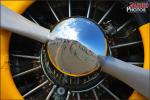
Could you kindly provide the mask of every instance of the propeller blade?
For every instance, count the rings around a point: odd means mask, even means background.
[[[27,19],[21,15],[18,14],[2,5],[0,5],[1,9],[1,22],[0,27],[2,28],[18,34],[19,35],[20,35],[36,40],[41,42],[44,43],[47,41],[52,39],[52,37],[50,37],[50,30],[38,25]]]
[[[142,68],[128,63],[120,60],[116,58],[108,56],[106,57],[100,57],[100,62],[102,66],[102,71],[111,75],[125,83],[131,87],[145,96],[150,99],[150,74],[149,70],[146,70]]]

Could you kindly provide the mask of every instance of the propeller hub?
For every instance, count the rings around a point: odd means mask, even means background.
[[[86,18],[78,17],[74,17],[76,18],[70,18],[62,21],[55,26],[52,31],[52,36],[55,37],[55,40],[51,41],[48,42],[46,46],[48,56],[50,61],[56,69],[65,74],[71,76],[84,76],[89,74],[99,69],[100,67],[98,59],[98,55],[106,56],[107,50],[107,43],[104,35],[100,27],[93,21]]]

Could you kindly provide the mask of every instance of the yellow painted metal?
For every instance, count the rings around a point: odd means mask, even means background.
[[[23,98],[16,87],[14,83],[13,79],[11,75],[10,69],[9,58],[9,44],[11,33],[5,30],[0,29],[0,62],[0,99],[3,100],[22,100]],[[149,54],[150,40],[150,23],[149,23],[140,27],[139,30],[141,34],[144,48],[144,67],[145,69],[149,69],[150,65],[149,62],[150,58]],[[8,1],[4,0],[2,1],[0,1],[0,3],[12,10],[18,13],[21,13],[33,3],[35,1],[29,0],[22,0],[18,1],[12,0]],[[146,98],[135,91],[134,91],[129,100],[146,100]]]
[[[150,58],[150,23],[148,23],[139,27],[139,31],[140,31],[143,43],[144,51],[144,69],[145,69],[149,70],[150,68],[150,62],[149,64]],[[131,96],[130,96],[129,100],[147,100],[147,98],[146,98],[137,92],[135,90]]]
[[[150,68],[150,23],[148,23],[144,25],[139,28],[141,34],[144,47],[144,68],[149,70]]]
[[[1,57],[0,62],[0,100],[23,100],[23,98],[19,92],[15,85],[10,71],[9,54],[9,44],[11,33],[5,30],[0,29],[0,59]],[[18,13],[21,13],[33,3],[33,1],[27,0],[23,1],[23,0],[18,1],[12,0],[6,1],[8,0],[4,1],[5,0],[1,1],[0,2],[1,4]]]

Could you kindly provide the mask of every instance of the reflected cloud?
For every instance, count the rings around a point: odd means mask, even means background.
[[[55,32],[53,33],[57,34],[58,38],[61,38],[73,40],[78,40],[78,36],[79,32],[77,30],[75,26],[76,26],[76,23],[77,19],[75,19],[71,18],[70,20],[66,20],[57,25],[52,32]]]
[[[86,47],[93,52],[98,55],[106,55],[107,48],[107,44],[105,40],[105,38],[103,34],[101,29],[100,29],[98,25],[97,25],[93,22],[92,21],[85,18],[77,17],[73,18],[70,18],[63,21],[59,23],[55,27],[52,31],[54,34],[56,38],[61,38],[70,40],[74,40],[79,42],[85,46]]]

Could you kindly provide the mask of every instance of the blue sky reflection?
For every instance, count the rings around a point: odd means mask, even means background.
[[[95,53],[99,55],[105,55],[107,46],[105,42],[105,38],[101,30],[96,24],[89,20],[88,19],[76,17],[77,18],[70,18],[65,20],[61,22],[57,25],[56,26],[53,30],[52,32],[54,32],[58,38],[63,38],[68,39],[75,40],[81,43],[87,47]]]

